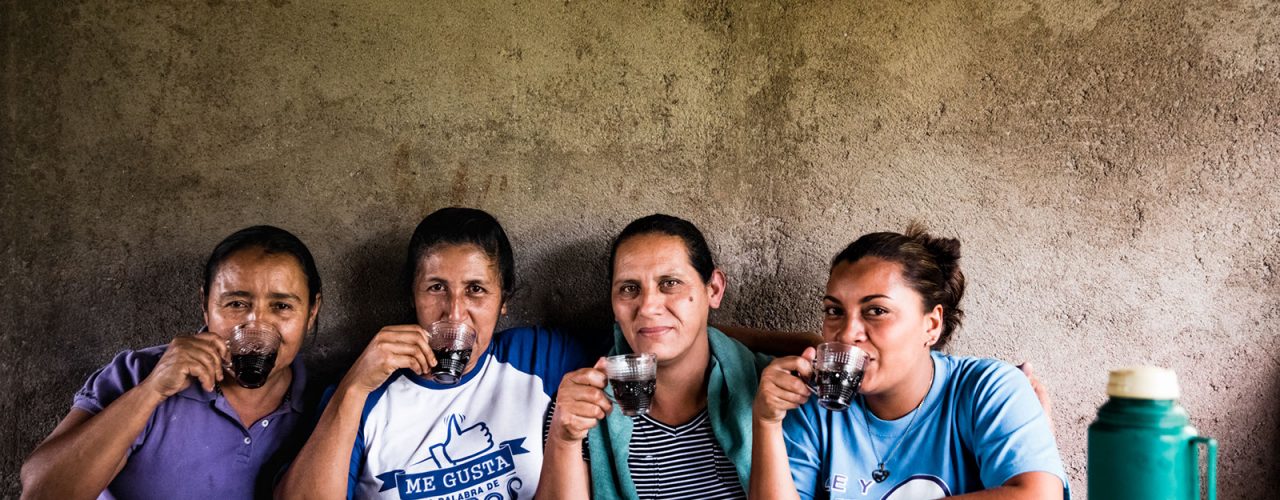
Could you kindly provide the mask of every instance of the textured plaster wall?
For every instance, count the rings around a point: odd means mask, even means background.
[[[74,390],[118,349],[156,344],[200,325],[197,286],[202,259],[220,238],[246,224],[271,223],[293,230],[312,246],[327,284],[321,334],[306,349],[313,366],[330,373],[342,369],[380,325],[404,319],[397,280],[404,244],[420,216],[452,203],[480,207],[497,214],[513,237],[523,284],[505,323],[548,322],[593,326],[608,318],[602,273],[607,240],[631,218],[658,211],[689,217],[706,231],[732,284],[718,321],[784,329],[815,329],[826,260],[857,234],[902,227],[914,218],[963,241],[969,288],[966,325],[951,352],[1033,362],[1053,393],[1059,443],[1077,497],[1085,496],[1085,429],[1103,399],[1107,369],[1144,361],[1177,369],[1195,426],[1222,442],[1220,491],[1228,498],[1261,497],[1280,488],[1280,347],[1276,347],[1280,302],[1280,5],[1268,1],[689,2],[249,2],[3,1],[3,135],[0,141],[0,414],[0,496],[17,495],[20,461],[67,411]]]

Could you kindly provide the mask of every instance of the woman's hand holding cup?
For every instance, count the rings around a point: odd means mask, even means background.
[[[569,373],[562,380],[557,393],[556,404],[550,427],[548,439],[566,443],[582,441],[591,429],[612,410],[612,404],[604,390],[608,382],[605,370],[605,359],[601,357],[593,367],[580,369]]]
[[[171,342],[153,370],[142,384],[159,394],[164,399],[187,388],[193,379],[198,380],[204,390],[212,392],[223,377],[224,362],[227,358],[227,348],[223,339],[217,335],[209,332],[203,332],[193,335],[185,335],[177,337]]]
[[[759,423],[780,424],[788,411],[797,408],[805,403],[813,392],[804,380],[811,380],[814,374],[812,361],[815,355],[815,348],[809,347],[799,356],[777,358],[766,367],[761,374],[761,381],[753,406],[754,417]]]
[[[418,374],[426,375],[437,362],[428,344],[426,330],[415,324],[386,326],[380,330],[359,357],[343,380],[342,385],[355,389],[367,394],[381,386],[391,374],[400,369],[409,369]]]

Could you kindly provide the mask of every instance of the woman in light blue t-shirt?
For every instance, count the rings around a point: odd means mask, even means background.
[[[957,240],[933,237],[914,225],[904,234],[886,232],[863,235],[834,258],[822,303],[824,340],[856,345],[869,354],[859,392],[847,410],[838,412],[821,408],[802,379],[812,377],[813,349],[801,356],[778,358],[762,373],[753,411],[753,464],[749,493],[755,498],[848,498],[915,499],[962,495],[968,498],[1059,498],[1067,495],[1066,479],[1050,425],[1028,380],[1012,366],[995,360],[949,356],[938,351],[960,325],[964,277],[958,265],[960,244]]]

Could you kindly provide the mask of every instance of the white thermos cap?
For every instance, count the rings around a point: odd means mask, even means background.
[[[1108,396],[1137,399],[1158,400],[1173,400],[1179,398],[1180,391],[1175,372],[1170,369],[1151,366],[1136,366],[1111,371],[1108,382],[1107,391]]]

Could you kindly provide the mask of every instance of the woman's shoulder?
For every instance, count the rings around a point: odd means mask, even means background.
[[[119,352],[114,356],[111,361],[99,369],[93,376],[101,376],[108,375],[126,379],[132,379],[139,381],[149,375],[167,350],[168,344],[163,344],[135,350],[126,349]]]
[[[73,406],[93,413],[99,412],[122,394],[136,386],[149,375],[167,349],[168,345],[158,345],[136,350],[124,350],[117,353],[112,360],[92,373],[74,398]]]
[[[494,361],[510,365],[523,372],[542,377],[550,383],[558,385],[562,376],[569,371],[590,365],[592,360],[582,342],[560,329],[541,326],[522,326],[503,330],[495,333],[491,342],[491,351]]]
[[[1018,368],[1011,364],[997,359],[978,357],[954,356],[942,354],[934,354],[946,371],[947,381],[946,385],[951,397],[969,404],[960,404],[960,408],[968,407],[981,414],[998,408],[1027,406],[1028,409],[1039,408],[1028,378]]]
[[[953,384],[970,385],[978,385],[1006,379],[1025,378],[1017,368],[1011,364],[998,359],[981,357],[958,356],[934,352],[934,357],[947,373]]]
[[[504,356],[530,349],[548,349],[552,348],[569,349],[581,349],[581,343],[562,329],[537,325],[527,325],[508,328],[495,332],[491,341],[494,347],[494,354]]]
[[[979,399],[994,396],[1008,395],[1023,390],[1031,391],[1030,383],[1025,375],[1014,365],[998,359],[979,357],[957,356],[935,353],[935,358],[946,373],[947,383],[955,395],[964,395]]]

